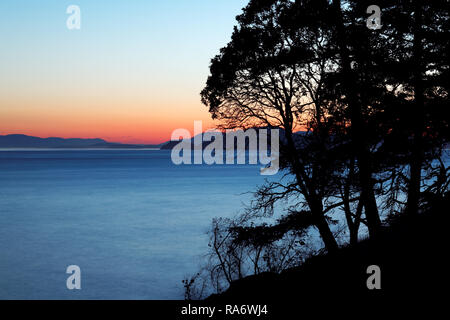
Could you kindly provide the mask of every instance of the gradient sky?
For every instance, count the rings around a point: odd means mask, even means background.
[[[207,79],[210,60],[230,39],[236,16],[246,4],[246,0],[81,0],[74,1],[50,0],[33,1],[24,0],[1,0],[0,5],[0,134],[21,133],[43,137],[56,136],[60,137],[103,138],[110,141],[137,143],[159,143],[170,139],[171,132],[179,127],[193,131],[193,120],[203,120],[204,129],[214,127],[206,107],[201,104],[199,94]],[[81,30],[67,30],[67,7],[73,4],[81,8]]]

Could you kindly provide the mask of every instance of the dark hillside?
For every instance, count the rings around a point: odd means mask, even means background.
[[[233,283],[225,293],[209,297],[207,301],[218,303],[226,301],[275,301],[284,303],[295,301],[291,306],[306,306],[311,303],[353,303],[357,301],[364,301],[368,303],[394,302],[400,299],[412,298],[417,301],[438,297],[440,289],[445,291],[448,271],[448,245],[446,239],[448,235],[446,220],[450,205],[450,193],[445,198],[433,202],[425,212],[413,218],[404,216],[392,219],[389,227],[386,227],[378,237],[361,241],[355,246],[342,248],[332,255],[315,256],[307,260],[302,266],[288,270],[280,274],[267,273],[242,279]],[[369,274],[365,273],[369,265],[378,265],[381,270],[381,290],[368,290],[366,284]]]

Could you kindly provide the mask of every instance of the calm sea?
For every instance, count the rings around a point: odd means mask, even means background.
[[[171,163],[170,151],[140,150],[45,150],[17,151],[0,151],[0,299],[183,299],[182,278],[197,271],[199,263],[207,249],[207,232],[212,218],[220,216],[234,216],[252,196],[246,193],[265,181],[259,173],[259,166],[241,165],[227,166],[176,166]],[[77,264],[81,269],[81,290],[67,290],[66,285],[66,267]]]

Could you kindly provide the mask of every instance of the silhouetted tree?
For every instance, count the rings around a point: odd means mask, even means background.
[[[405,212],[416,215],[422,208],[437,203],[449,194],[450,172],[445,152],[450,136],[448,123],[449,61],[449,14],[447,1],[381,0],[376,4],[382,9],[381,30],[372,30],[366,27],[368,1],[338,0],[251,0],[237,20],[231,41],[212,61],[206,86],[201,94],[203,103],[208,106],[213,118],[220,120],[224,128],[276,127],[281,129],[281,167],[285,173],[279,181],[268,182],[259,188],[244,215],[234,220],[216,220],[212,233],[210,270],[218,289],[250,272],[279,271],[303,260],[295,260],[292,252],[300,252],[311,227],[317,228],[328,253],[337,250],[338,244],[330,226],[338,221],[331,214],[339,212],[347,225],[350,244],[357,244],[361,225],[366,226],[371,237],[380,234],[383,216]],[[258,219],[271,217],[281,204],[284,215],[270,223],[256,223]],[[283,247],[292,259],[284,260]],[[264,260],[272,254],[275,258]]]
[[[364,28],[365,10],[371,3],[370,1],[349,1],[345,3],[352,10],[346,10],[346,19],[351,31],[347,42],[341,42],[343,48],[347,46],[350,56],[358,63],[353,73],[358,75],[358,83],[363,75],[368,75],[363,87],[357,89],[363,108],[371,108],[373,114],[380,114],[375,118],[378,128],[385,128],[378,131],[379,139],[374,142],[383,144],[378,155],[372,158],[375,162],[371,171],[375,172],[382,162],[387,163],[382,157],[390,157],[389,166],[409,164],[409,173],[407,192],[407,211],[412,214],[419,212],[421,187],[423,183],[422,170],[429,163],[440,157],[442,149],[448,141],[448,123],[449,113],[448,108],[449,50],[449,21],[448,0],[436,1],[405,0],[401,1],[380,1],[376,4],[382,8],[382,29],[373,31]],[[370,88],[382,88],[382,92]],[[382,166],[378,171],[384,171]]]
[[[292,1],[251,1],[238,18],[239,26],[235,28],[231,41],[211,63],[211,74],[202,93],[202,101],[208,106],[214,118],[222,120],[222,124],[227,128],[263,126],[276,127],[283,129],[282,150],[283,164],[296,178],[296,191],[302,194],[314,219],[314,224],[319,231],[326,248],[330,251],[336,250],[337,244],[328,224],[323,203],[327,181],[327,175],[330,171],[330,160],[323,154],[330,138],[325,128],[327,111],[321,97],[322,75],[332,67],[327,57],[327,40],[330,32],[320,24],[313,24],[314,19],[322,13],[326,13],[326,1],[307,1],[309,5],[299,12]],[[310,134],[300,141],[294,132],[299,129],[310,130]],[[308,145],[300,147],[302,143]]]

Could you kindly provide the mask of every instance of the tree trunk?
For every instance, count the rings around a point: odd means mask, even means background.
[[[344,203],[343,207],[349,231],[349,240],[351,245],[356,245],[358,242],[359,229],[360,225],[363,206],[361,199],[358,201],[358,205],[355,213],[353,216],[350,204],[350,181],[348,181],[344,191],[343,198],[343,203]],[[352,163],[351,171],[353,171],[353,165]]]
[[[337,42],[339,46],[339,50],[342,63],[342,80],[347,96],[347,102],[350,110],[351,126],[351,136],[356,157],[358,161],[361,195],[361,200],[364,206],[370,236],[375,236],[379,231],[381,227],[381,221],[379,215],[374,192],[373,187],[372,171],[370,161],[370,153],[364,140],[364,127],[362,117],[361,105],[358,101],[356,92],[354,90],[350,62],[350,56],[346,44],[344,27],[341,8],[341,0],[333,0],[333,4],[336,12],[336,20]]]
[[[323,212],[323,207],[321,199],[315,193],[316,190],[310,190],[313,184],[307,176],[303,174],[303,167],[299,160],[299,156],[293,139],[292,132],[289,126],[285,126],[285,132],[288,143],[290,156],[297,182],[308,204],[316,226],[324,243],[325,247],[328,252],[333,252],[338,249],[338,245],[334,236],[330,229]]]
[[[366,152],[362,151],[359,156],[359,170],[361,190],[361,200],[364,207],[370,236],[376,236],[380,230],[381,226],[381,220],[379,216],[378,209],[374,192],[374,185],[370,168],[371,167]]]
[[[321,201],[316,200],[312,200],[315,202],[310,205],[312,215],[315,222],[315,226],[316,226],[321,236],[323,242],[328,252],[334,252],[338,249],[338,245],[336,240],[333,234],[330,229],[327,221],[323,213],[323,206]]]
[[[422,10],[420,1],[415,1],[414,24],[414,35],[413,52],[415,69],[414,70],[414,94],[415,94],[414,127],[413,131],[414,133],[412,151],[410,165],[410,180],[408,190],[407,213],[413,215],[418,213],[420,196],[421,180],[421,175],[423,160],[423,137],[422,137],[424,126],[424,90],[422,78],[423,73],[422,52]]]

